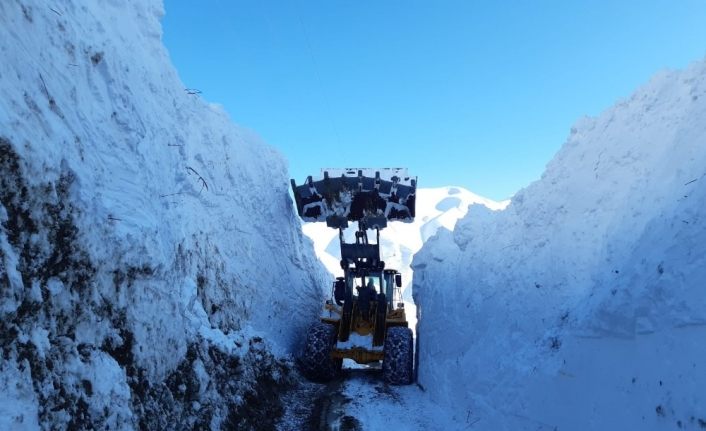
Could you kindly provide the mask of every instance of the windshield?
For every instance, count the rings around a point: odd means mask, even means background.
[[[375,293],[381,293],[381,277],[376,274],[374,275],[370,275],[359,278],[356,282],[356,286],[360,291],[360,288],[364,287],[368,288],[372,287],[375,291]]]

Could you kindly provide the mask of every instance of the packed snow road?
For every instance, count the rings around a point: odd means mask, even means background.
[[[404,431],[473,429],[473,418],[469,417],[468,424],[440,413],[446,411],[430,401],[424,391],[418,385],[402,386],[394,386],[384,383],[380,369],[372,367],[360,367],[350,363],[356,368],[344,368],[342,377],[327,384],[319,384],[303,381],[300,386],[285,397],[286,411],[277,429],[281,431],[301,430],[316,431],[362,431],[388,429]]]

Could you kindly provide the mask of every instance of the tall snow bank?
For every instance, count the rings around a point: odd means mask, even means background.
[[[64,1],[51,4],[29,0],[13,0],[0,2],[0,325],[0,429],[132,429],[185,429],[271,423],[279,404],[273,387],[286,381],[286,370],[273,355],[292,351],[307,324],[318,311],[325,272],[313,255],[311,243],[303,237],[288,194],[286,163],[280,154],[231,122],[222,110],[185,91],[161,42],[162,1]]]
[[[629,98],[597,117],[580,120],[561,150],[548,165],[542,178],[517,194],[505,211],[493,212],[480,205],[473,206],[452,234],[444,231],[429,241],[414,259],[414,291],[420,314],[418,380],[439,400],[453,406],[454,414],[486,430],[546,429],[597,430],[701,428],[706,427],[706,265],[706,126],[706,64],[699,62],[682,72],[663,72]]]

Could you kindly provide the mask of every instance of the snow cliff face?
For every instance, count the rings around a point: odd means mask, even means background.
[[[221,109],[184,90],[161,42],[161,1],[63,1],[52,5],[32,0],[11,0],[0,3],[0,351],[0,429],[192,429],[201,427],[238,429],[272,423],[280,406],[274,390],[288,382],[288,370],[278,358],[295,348],[304,328],[319,311],[322,289],[328,282],[308,240],[303,237],[289,197],[287,167],[281,155],[232,123]]]
[[[453,406],[456,415],[485,429],[508,430],[531,429],[613,430],[626,429],[701,429],[706,427],[706,266],[706,126],[706,65],[702,61],[681,72],[663,72],[629,98],[596,118],[581,119],[540,180],[518,193],[504,212],[492,212],[482,206],[474,205],[452,233],[441,231],[414,258],[414,290],[420,316],[418,379],[436,399]]]

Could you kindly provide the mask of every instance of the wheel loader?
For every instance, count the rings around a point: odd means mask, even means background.
[[[382,363],[382,375],[387,383],[400,385],[413,383],[413,336],[408,324],[401,296],[401,274],[396,270],[386,268],[380,254],[380,233],[390,221],[412,222],[415,216],[416,179],[407,175],[405,168],[368,169],[322,169],[322,178],[314,181],[310,175],[300,186],[292,179],[291,184],[299,216],[306,222],[322,222],[339,231],[342,275],[332,282],[331,298],[325,302],[321,319],[310,327],[299,363],[304,376],[315,381],[329,381],[340,373],[343,359],[348,358],[360,364]],[[346,243],[344,231],[350,223],[357,223],[354,242]],[[375,242],[367,235],[374,231]]]

